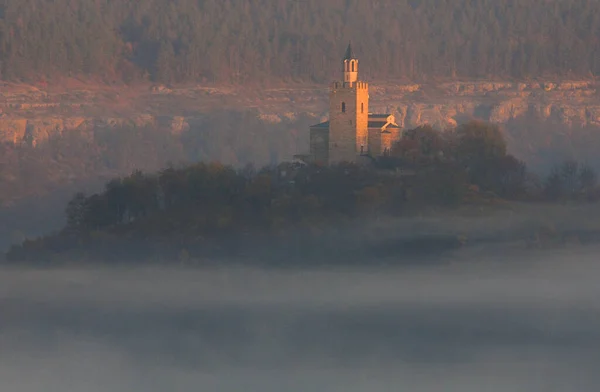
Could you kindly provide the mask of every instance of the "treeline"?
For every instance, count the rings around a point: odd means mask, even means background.
[[[239,0],[147,0],[143,1],[81,0],[0,0],[0,75],[3,80],[34,79],[42,76],[87,74],[111,81],[153,80],[163,82],[181,82],[198,81],[240,83],[272,79],[327,81],[338,71],[339,61],[348,40],[352,40],[361,59],[363,76],[370,78],[483,77],[495,76],[520,78],[545,76],[586,77],[599,74],[600,4],[595,0]]]
[[[390,156],[378,159],[371,165],[340,164],[330,167],[285,163],[256,170],[250,165],[240,169],[215,163],[199,163],[182,167],[169,167],[151,175],[137,171],[128,176],[114,179],[107,183],[103,192],[87,196],[79,192],[66,206],[67,225],[59,234],[25,242],[11,249],[7,257],[12,260],[39,260],[51,254],[59,258],[74,251],[104,259],[134,256],[122,250],[135,248],[144,257],[174,250],[204,252],[225,248],[229,251],[243,249],[244,244],[295,238],[303,235],[314,236],[327,227],[348,224],[380,215],[391,216],[407,216],[425,208],[458,206],[467,203],[491,202],[501,199],[528,201],[559,200],[596,201],[600,197],[596,173],[587,166],[572,162],[558,166],[549,177],[540,180],[527,171],[526,165],[506,152],[506,145],[499,127],[472,121],[451,132],[441,133],[427,126],[407,131],[404,138],[395,145]]]
[[[0,252],[4,252],[11,243],[17,243],[19,238],[35,236],[62,226],[64,219],[59,212],[75,191],[84,190],[91,192],[100,189],[108,179],[128,174],[138,169],[151,173],[172,164],[189,164],[200,161],[217,161],[239,168],[252,161],[260,166],[278,163],[289,159],[308,145],[308,125],[316,120],[307,116],[302,116],[276,124],[264,122],[256,111],[235,111],[223,110],[188,119],[189,126],[180,132],[175,132],[159,123],[139,127],[132,122],[113,127],[98,127],[85,131],[67,131],[51,135],[48,140],[39,141],[35,147],[25,144],[0,143]]]
[[[455,129],[441,132],[429,126],[422,126],[415,129],[405,131],[401,140],[396,143],[388,159],[394,162],[409,163],[422,170],[428,168],[452,167],[450,173],[472,189],[491,193],[505,199],[536,202],[579,201],[591,202],[600,200],[600,192],[596,170],[590,164],[572,159],[556,162],[552,166],[547,175],[537,173],[528,169],[526,163],[507,153],[507,145],[503,131],[498,126],[475,121],[464,124]]]
[[[47,189],[73,181],[112,177],[132,172],[137,169],[155,172],[171,163],[176,164],[203,161],[219,161],[239,168],[251,162],[260,166],[288,160],[304,145],[308,143],[307,126],[315,119],[305,116],[277,124],[263,122],[256,111],[232,111],[224,110],[210,113],[190,120],[189,127],[181,132],[175,132],[158,124],[137,126],[132,122],[113,127],[98,127],[84,131],[66,131],[61,134],[55,134],[33,147],[26,144],[0,143],[0,205],[34,195],[44,195]]]

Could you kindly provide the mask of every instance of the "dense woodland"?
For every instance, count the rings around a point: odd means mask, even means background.
[[[370,78],[409,78],[415,80],[431,77],[540,77],[550,75],[589,77],[600,73],[600,3],[596,0],[176,0],[119,0],[0,0],[0,76],[5,80],[25,79],[30,80],[59,75],[86,75],[99,77],[108,82],[146,80],[166,82],[186,82],[195,81],[237,83],[272,80],[324,81],[330,79],[348,40],[352,40],[363,65],[363,76]]]
[[[135,172],[109,181],[103,191],[89,196],[77,192],[65,209],[67,225],[59,234],[26,241],[21,245],[12,247],[8,254],[8,260],[45,260],[75,258],[111,260],[156,257],[196,257],[226,250],[229,256],[249,245],[264,244],[288,246],[291,241],[306,251],[314,246],[299,245],[300,239],[316,238],[322,230],[335,226],[341,227],[381,216],[406,216],[432,207],[449,208],[470,203],[492,202],[496,200],[593,202],[600,199],[596,172],[590,167],[571,160],[556,166],[546,178],[539,178],[528,172],[525,164],[507,153],[505,141],[498,126],[479,122],[470,122],[444,134],[427,126],[405,131],[404,139],[395,144],[390,156],[381,158],[367,166],[342,163],[331,167],[285,163],[267,166],[257,171],[251,164],[239,169],[217,163],[204,163],[168,167],[156,173]]]

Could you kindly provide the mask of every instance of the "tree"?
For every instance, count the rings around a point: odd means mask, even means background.
[[[85,199],[85,213],[82,225],[85,229],[92,230],[98,230],[110,226],[114,224],[110,211],[110,208],[107,203],[105,196],[100,194],[95,194]]]
[[[67,224],[66,225],[66,230],[76,231],[80,230],[83,226],[85,221],[87,210],[87,201],[85,195],[81,192],[77,192],[74,196],[68,203],[65,211]]]
[[[563,162],[559,169],[562,184],[564,191],[567,195],[573,195],[579,192],[580,188],[579,179],[580,179],[579,172],[579,163],[574,160],[568,160]]]
[[[401,139],[393,145],[391,155],[405,160],[414,164],[430,164],[438,161],[442,159],[446,148],[446,144],[444,139],[440,132],[428,125],[424,125],[413,129],[405,131]]]
[[[501,157],[506,156],[507,146],[499,126],[497,124],[493,124],[480,121],[471,121],[467,123],[459,126],[456,131],[457,144],[456,147],[456,153],[458,160],[468,165],[470,164],[474,166],[479,163],[491,158]]]
[[[484,189],[492,189],[495,181],[495,176],[497,173],[495,166],[499,159],[505,158],[507,149],[505,140],[498,125],[486,123],[478,121],[472,121],[458,127],[454,135],[455,140],[454,151],[455,160],[463,166],[467,173],[470,183],[477,185]]]
[[[176,77],[175,68],[175,54],[172,43],[168,41],[163,41],[160,45],[158,53],[156,60],[156,64],[155,68],[156,70],[155,79],[162,82],[169,83],[174,81]]]
[[[489,172],[491,177],[488,180],[488,188],[501,196],[512,199],[525,197],[527,190],[527,171],[525,163],[517,159],[511,155],[505,155],[507,156],[499,157],[489,161],[490,168]]]
[[[582,192],[589,194],[596,190],[598,183],[598,178],[595,170],[590,166],[585,164],[580,167],[579,172],[579,181]]]
[[[556,167],[551,170],[551,172],[544,182],[543,193],[546,199],[551,201],[555,201],[560,199],[564,196],[565,192],[564,186],[563,179],[559,170]]]
[[[450,206],[459,204],[463,199],[468,184],[466,173],[462,167],[453,163],[444,163],[418,172],[414,180],[414,184],[411,188],[411,199],[420,203],[429,204],[438,204]]]
[[[158,180],[164,208],[168,210],[173,207],[179,205],[184,205],[189,200],[187,179],[183,170],[177,170],[172,167],[163,170],[159,173]]]
[[[127,191],[123,183],[121,177],[108,182],[105,187],[105,194],[108,207],[111,212],[111,216],[114,223],[122,223],[128,206],[127,203]]]
[[[513,0],[359,0],[337,1],[307,0],[298,1],[248,0],[184,0],[178,1],[152,0],[139,1],[83,0],[0,0],[0,76],[5,79],[51,76],[58,73],[118,77],[131,81],[133,75],[151,74],[158,81],[200,81],[204,78],[220,83],[294,79],[326,82],[341,56],[340,34],[351,38],[368,65],[369,78],[418,80],[433,77],[453,78],[494,76],[523,78],[529,76],[571,74],[576,77],[588,77],[600,73],[600,63],[595,55],[599,51],[600,10],[594,0],[565,0],[561,1],[533,0],[517,3]]]
[[[122,179],[123,189],[121,194],[125,201],[126,210],[131,220],[146,216],[153,211],[158,210],[158,199],[157,195],[158,191],[156,177],[144,175],[140,170],[136,170],[129,176]]]

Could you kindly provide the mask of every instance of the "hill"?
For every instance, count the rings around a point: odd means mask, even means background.
[[[367,79],[423,79],[435,77],[511,77],[520,78],[557,75],[586,78],[600,73],[600,63],[596,55],[600,48],[600,6],[596,0],[259,0],[148,0],[144,1],[72,0],[0,0],[0,75],[3,80],[31,79],[82,74],[98,77],[110,82],[149,79],[164,82],[185,82],[194,81],[243,83],[280,80],[329,81],[347,40],[352,39],[365,67]]]
[[[451,132],[442,133],[430,127],[420,127],[406,132],[404,138],[395,145],[390,156],[384,157],[367,166],[344,164],[328,167],[283,163],[256,171],[250,166],[240,169],[215,163],[172,167],[148,175],[139,171],[107,182],[103,191],[87,196],[80,192],[65,206],[66,226],[56,234],[29,240],[11,248],[7,256],[10,261],[111,260],[152,260],[196,257],[241,256],[263,252],[280,257],[292,251],[295,258],[311,255],[338,257],[350,249],[351,259],[364,254],[390,256],[404,252],[408,254],[438,252],[462,246],[461,232],[440,233],[437,229],[417,235],[418,227],[405,227],[388,241],[383,237],[363,229],[380,218],[405,217],[461,206],[475,205],[474,211],[484,205],[504,205],[503,200],[556,201],[576,200],[582,202],[598,200],[597,176],[590,167],[567,161],[541,182],[527,172],[525,165],[506,152],[506,144],[498,126],[472,121]],[[536,231],[510,230],[512,240]],[[352,234],[361,241],[343,235],[351,226],[359,229]],[[596,240],[597,232],[584,233]]]

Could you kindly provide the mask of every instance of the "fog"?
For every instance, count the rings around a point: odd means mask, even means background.
[[[594,391],[600,377],[595,375],[600,359],[600,264],[596,263],[600,249],[583,247],[578,250],[524,252],[510,256],[457,253],[446,265],[381,268],[278,270],[238,268],[40,269],[2,269],[0,279],[0,390],[13,392],[36,391],[437,391]]]

